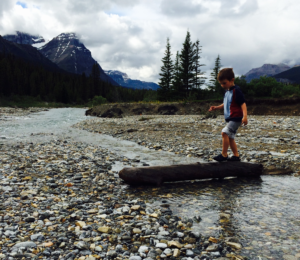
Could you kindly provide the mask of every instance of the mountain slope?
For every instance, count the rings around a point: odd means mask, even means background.
[[[31,45],[39,43],[41,43],[45,42],[44,38],[40,36],[30,35],[30,34],[17,31],[16,34],[6,35],[3,36],[3,38],[11,42],[17,43],[20,44],[26,44]]]
[[[25,44],[19,44],[6,40],[2,37],[0,35],[0,52],[3,52],[11,54],[19,58],[21,58],[36,65],[40,65],[47,69],[54,70],[60,70],[58,66],[50,61],[50,60],[46,58],[35,48],[29,45]]]
[[[54,38],[49,42],[45,45],[39,48],[39,51],[47,58],[56,64],[61,68],[69,72],[79,74],[85,73],[87,76],[91,74],[92,68],[96,61],[92,57],[91,52],[82,44],[78,38],[75,33],[63,33],[58,36]],[[114,85],[118,85],[113,79],[106,75],[100,65],[97,63],[99,65],[100,73],[100,78],[105,81],[112,83]]]
[[[252,69],[247,73],[245,74],[247,82],[249,82],[253,79],[258,78],[262,76],[272,76],[276,74],[280,73],[289,69],[290,69],[290,67],[282,63],[276,65],[274,64],[265,64],[261,67]]]
[[[124,87],[138,89],[148,89],[157,90],[159,87],[160,86],[155,83],[151,82],[146,82],[138,80],[133,80],[129,78],[127,74],[116,70],[106,70],[108,71],[103,71],[112,78],[120,85]]]
[[[296,66],[290,69],[275,75],[273,77],[277,79],[280,79],[280,81],[285,82],[289,82],[300,83],[300,66]]]

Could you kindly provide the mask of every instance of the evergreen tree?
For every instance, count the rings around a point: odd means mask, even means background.
[[[174,67],[173,62],[171,58],[171,46],[169,42],[169,38],[167,38],[167,43],[166,48],[165,55],[162,60],[163,64],[162,68],[161,66],[160,80],[159,84],[160,88],[158,91],[159,98],[162,99],[167,99],[170,95],[172,82],[173,76]]]
[[[221,60],[219,54],[215,61],[215,67],[214,67],[212,72],[211,73],[211,78],[209,82],[209,89],[214,92],[218,95],[223,94],[224,92],[224,91],[217,79],[218,75],[219,72],[222,65],[221,64]]]
[[[205,81],[205,78],[201,76],[205,75],[203,74],[205,73],[201,72],[201,67],[205,65],[204,64],[200,64],[200,60],[201,56],[200,57],[201,52],[201,48],[199,40],[198,39],[194,45],[195,50],[194,63],[194,86],[197,90],[201,89],[201,85],[203,85]]]
[[[194,45],[191,40],[190,32],[188,30],[185,40],[184,44],[183,42],[183,47],[181,51],[180,58],[180,72],[183,85],[182,84],[181,90],[187,97],[188,93],[188,92],[192,90],[194,85],[194,66],[195,54]]]
[[[174,91],[177,92],[179,91],[182,85],[180,70],[180,56],[178,51],[177,51],[175,60],[174,65],[174,73],[173,77],[172,86]]]

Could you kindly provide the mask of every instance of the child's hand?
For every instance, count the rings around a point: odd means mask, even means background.
[[[211,106],[209,110],[209,112],[214,111],[212,110],[216,110],[216,106]]]
[[[242,126],[246,126],[248,124],[248,120],[247,117],[243,117],[242,122]]]

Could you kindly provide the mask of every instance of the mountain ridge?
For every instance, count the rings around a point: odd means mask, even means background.
[[[258,77],[265,76],[272,76],[276,74],[280,73],[289,69],[291,68],[287,65],[283,63],[278,63],[280,64],[264,64],[260,67],[251,69],[250,71],[245,74],[247,82],[249,82],[253,79],[260,78]]]
[[[120,85],[110,77],[105,74],[102,68],[98,62],[94,60],[91,53],[80,40],[76,33],[62,33],[55,37],[50,41],[43,46],[38,49],[44,56],[56,64],[61,68],[71,73],[80,74],[84,73],[88,76],[91,74],[93,65],[97,62],[100,72],[100,79],[115,85]]]
[[[112,78],[120,85],[124,87],[138,89],[148,89],[157,90],[159,87],[159,85],[155,83],[151,82],[147,82],[139,80],[129,78],[129,77],[126,73],[116,70],[104,70],[104,72]]]
[[[298,65],[297,65],[292,68],[283,72],[277,74],[272,76],[275,78],[279,81],[285,83],[300,83],[300,66]]]

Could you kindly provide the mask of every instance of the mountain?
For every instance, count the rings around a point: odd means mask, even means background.
[[[96,61],[92,57],[91,52],[81,43],[79,39],[75,33],[62,33],[53,39],[43,46],[38,49],[43,55],[61,68],[69,72],[79,74],[85,73],[88,77],[91,74],[92,68]],[[100,78],[104,81],[112,83],[114,85],[119,85],[112,78],[106,75],[100,65],[97,63],[99,67],[100,71]]]
[[[262,76],[272,76],[276,74],[280,73],[289,69],[291,68],[285,64],[281,63],[276,65],[274,64],[265,64],[261,67],[252,69],[247,73],[245,74],[247,82],[249,82],[253,79],[258,78]]]
[[[297,65],[292,68],[283,72],[277,74],[272,77],[276,78],[276,79],[281,82],[292,83],[300,83],[300,66],[298,65]]]
[[[44,43],[45,41],[43,37],[42,36],[34,35],[30,35],[30,34],[17,31],[16,34],[6,35],[3,36],[3,38],[11,42],[17,43],[20,44],[24,44],[31,45],[40,43]]]
[[[159,87],[160,86],[155,83],[151,82],[145,82],[143,81],[130,79],[127,74],[116,70],[106,70],[104,72],[117,82],[120,85],[124,87],[138,89],[148,89],[157,90]]]
[[[38,50],[30,45],[24,44],[20,44],[6,40],[2,37],[0,35],[0,52],[4,52],[7,53],[12,54],[17,57],[36,65],[40,65],[47,69],[56,71],[61,70],[57,65],[53,63],[48,59],[43,56]]]

